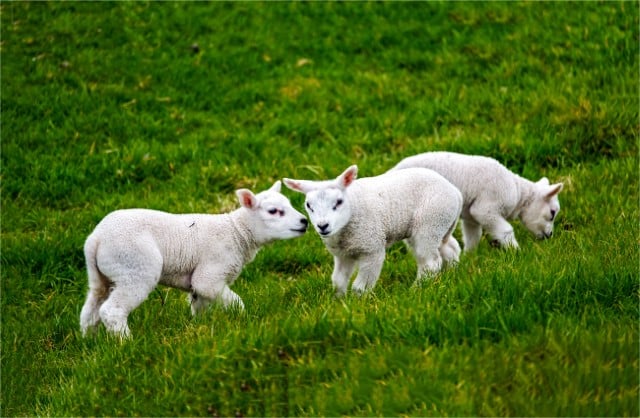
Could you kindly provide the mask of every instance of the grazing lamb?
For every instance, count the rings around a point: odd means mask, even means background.
[[[441,268],[443,261],[457,262],[461,248],[451,234],[455,227],[462,208],[462,197],[459,191],[444,178],[433,171],[424,169],[403,170],[374,177],[356,180],[357,166],[350,167],[334,180],[318,181],[283,179],[288,188],[306,194],[306,209],[314,226],[328,249],[334,256],[334,270],[331,278],[338,296],[345,294],[353,271],[358,265],[359,271],[352,288],[357,294],[373,289],[377,281],[385,258],[385,248],[402,239],[412,249],[418,265],[418,279],[436,274]]]
[[[214,300],[220,300],[225,307],[234,304],[243,309],[242,300],[229,287],[239,275],[244,265],[253,260],[260,247],[275,240],[298,237],[306,232],[307,219],[292,207],[288,199],[280,193],[281,184],[278,180],[271,188],[256,195],[245,188],[235,191],[242,207],[228,214],[176,214],[144,209],[130,209],[114,211],[104,218],[86,240],[84,248],[88,271],[89,291],[80,316],[81,329],[84,335],[102,321],[109,332],[127,337],[130,333],[127,323],[128,314],[143,302],[159,283],[190,292],[191,309],[194,315]]]
[[[554,220],[560,209],[558,194],[563,189],[563,182],[551,185],[546,177],[535,183],[513,173],[494,159],[482,156],[475,156],[446,152],[429,152],[405,158],[389,171],[419,167],[432,169],[446,178],[462,192],[464,203],[461,217],[465,252],[473,249],[481,239],[483,227],[497,244],[506,247],[518,248],[513,229],[508,221],[517,218],[539,239],[548,238],[552,236]]]

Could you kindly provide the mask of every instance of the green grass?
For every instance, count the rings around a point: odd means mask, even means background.
[[[404,415],[639,416],[639,320],[638,10],[636,2],[306,3],[2,2],[1,13],[2,206],[1,291],[1,416],[215,416]],[[148,207],[174,212],[222,212],[237,207],[233,191],[244,186],[260,191],[280,177],[327,178],[357,162],[362,177],[381,173],[409,154],[438,149],[493,156],[518,173],[535,180],[543,176],[565,183],[554,239],[539,243],[516,223],[520,252],[492,250],[485,239],[474,253],[464,255],[458,267],[417,289],[411,287],[416,265],[402,244],[391,247],[376,291],[364,297],[333,298],[330,280],[332,260],[315,233],[264,248],[233,286],[246,304],[246,312],[227,312],[217,306],[193,319],[182,292],[161,288],[129,316],[133,339],[122,343],[101,331],[96,338],[82,339],[77,323],[87,287],[82,242],[101,218],[118,207]],[[290,193],[295,206],[302,208],[302,196]]]

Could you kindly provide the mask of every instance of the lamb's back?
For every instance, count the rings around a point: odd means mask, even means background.
[[[358,179],[348,189],[350,203],[352,207],[351,234],[358,236],[360,240],[384,240],[388,244],[406,238],[411,234],[418,208],[428,211],[440,212],[453,202],[459,202],[459,192],[445,179],[440,175],[430,170],[419,168],[410,169],[388,172],[380,176]]]
[[[424,167],[435,171],[443,176],[461,191],[464,199],[465,207],[479,198],[504,201],[509,204],[518,199],[517,192],[517,176],[493,158],[482,156],[461,154],[442,151],[444,152],[430,152],[408,157],[401,161],[393,170],[411,167]]]
[[[227,250],[224,243],[229,242],[229,237],[232,232],[230,222],[227,215],[191,214],[173,214],[165,212],[147,209],[125,209],[115,211],[107,215],[96,227],[93,233],[103,244],[130,245],[147,243],[158,247],[166,263],[184,264],[195,263],[201,257],[203,252],[212,253],[223,253]]]

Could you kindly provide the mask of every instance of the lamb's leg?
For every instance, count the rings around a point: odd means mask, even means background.
[[[139,306],[148,296],[155,287],[159,278],[149,277],[129,279],[114,279],[115,285],[109,296],[99,309],[99,314],[102,321],[108,331],[121,337],[129,337],[130,331],[127,324],[127,320],[129,313]]]
[[[455,264],[459,261],[459,257],[461,250],[459,244],[453,235],[449,235],[446,239],[444,243],[440,246],[439,251],[443,261],[451,264]]]
[[[188,300],[190,303],[192,314],[194,316],[205,310],[210,304],[211,300],[203,296],[196,293],[196,292],[192,291],[188,296]]]
[[[99,240],[93,235],[86,241],[84,251],[87,265],[88,283],[88,290],[87,297],[82,309],[80,317],[80,326],[83,336],[86,336],[89,332],[93,331],[100,321],[99,309],[107,298],[109,294],[111,284],[107,278],[98,270],[96,258]]]
[[[491,220],[491,224],[487,224],[485,227],[489,235],[496,241],[499,246],[509,248],[518,248],[518,243],[517,243],[512,225],[502,217],[497,217]]]
[[[471,219],[465,219],[461,221],[462,227],[464,247],[465,252],[469,251],[476,247],[480,240],[482,236],[482,227],[478,223]]]
[[[111,292],[100,308],[99,313],[101,319],[108,331],[121,337],[128,337],[130,333],[127,323],[128,314],[143,302],[157,285],[161,275],[163,262],[162,257],[158,249],[150,246],[145,243],[137,246],[132,245],[126,248],[105,248],[103,259],[96,264],[101,265],[101,271],[111,284]]]
[[[334,255],[334,269],[332,275],[332,282],[335,290],[336,296],[340,297],[346,293],[350,278],[353,273],[355,266],[355,260],[348,258],[340,258]]]
[[[494,225],[492,228],[487,228],[489,234],[498,242],[500,246],[508,248],[512,248],[517,249],[519,246],[515,237],[514,231],[512,227],[509,222],[502,218],[500,218]]]
[[[90,286],[85,303],[81,311],[80,320],[80,326],[83,336],[85,336],[94,330],[100,321],[100,317],[99,310],[102,305],[108,296],[109,290],[108,288],[91,288]]]
[[[470,208],[470,213],[474,220],[484,228],[487,232],[500,246],[518,248],[518,247],[513,228],[509,222],[500,215],[500,210],[494,206],[486,205],[481,205],[477,203]]]
[[[355,293],[360,295],[372,289],[375,285],[379,277],[385,258],[384,248],[382,252],[373,254],[369,256],[361,258],[358,263],[359,269],[358,274],[353,284],[352,289]]]
[[[242,299],[234,292],[227,286],[225,286],[220,297],[224,307],[227,308],[234,306],[244,311],[244,305]]]
[[[417,281],[421,280],[425,277],[430,278],[436,275],[442,268],[442,257],[440,254],[439,244],[442,240],[434,236],[424,235],[414,236],[406,240],[407,244],[412,250],[417,263]]]
[[[192,313],[196,314],[203,309],[213,300],[219,300],[226,309],[234,305],[244,310],[244,305],[241,299],[236,293],[231,290],[227,284],[227,277],[219,272],[225,270],[219,266],[204,266],[195,271],[192,276]]]

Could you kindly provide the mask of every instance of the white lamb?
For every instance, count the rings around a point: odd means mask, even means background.
[[[464,198],[464,205],[461,216],[464,247],[465,251],[473,249],[481,239],[483,228],[488,232],[496,244],[506,247],[518,248],[513,229],[508,220],[519,219],[538,239],[549,238],[553,232],[553,223],[560,209],[558,194],[563,189],[563,183],[550,184],[546,177],[534,183],[515,174],[494,159],[482,156],[475,156],[446,152],[428,152],[406,158],[389,171],[419,167],[432,169],[445,177],[461,191]]]
[[[307,219],[292,207],[288,199],[280,193],[281,184],[278,180],[271,188],[256,195],[244,188],[236,191],[241,207],[227,214],[176,214],[144,209],[115,210],[104,218],[86,240],[84,248],[88,271],[89,291],[80,316],[81,329],[84,335],[102,321],[109,332],[125,337],[130,334],[127,322],[128,314],[143,302],[159,283],[190,292],[191,309],[194,315],[214,300],[220,300],[225,307],[233,305],[243,308],[242,300],[229,287],[239,275],[244,265],[253,260],[260,247],[275,240],[298,237],[306,232]]]
[[[346,293],[350,278],[357,265],[359,271],[351,289],[360,294],[373,288],[377,282],[385,257],[385,248],[402,239],[412,249],[418,265],[418,280],[425,276],[433,276],[441,269],[443,261],[457,262],[461,248],[451,234],[455,227],[462,208],[462,197],[459,191],[444,178],[431,170],[421,169],[404,170],[373,177],[356,180],[357,166],[350,167],[334,180],[318,181],[283,179],[285,185],[291,189],[306,194],[306,208],[311,221],[327,248],[334,255],[334,268],[332,280],[337,296]]]

